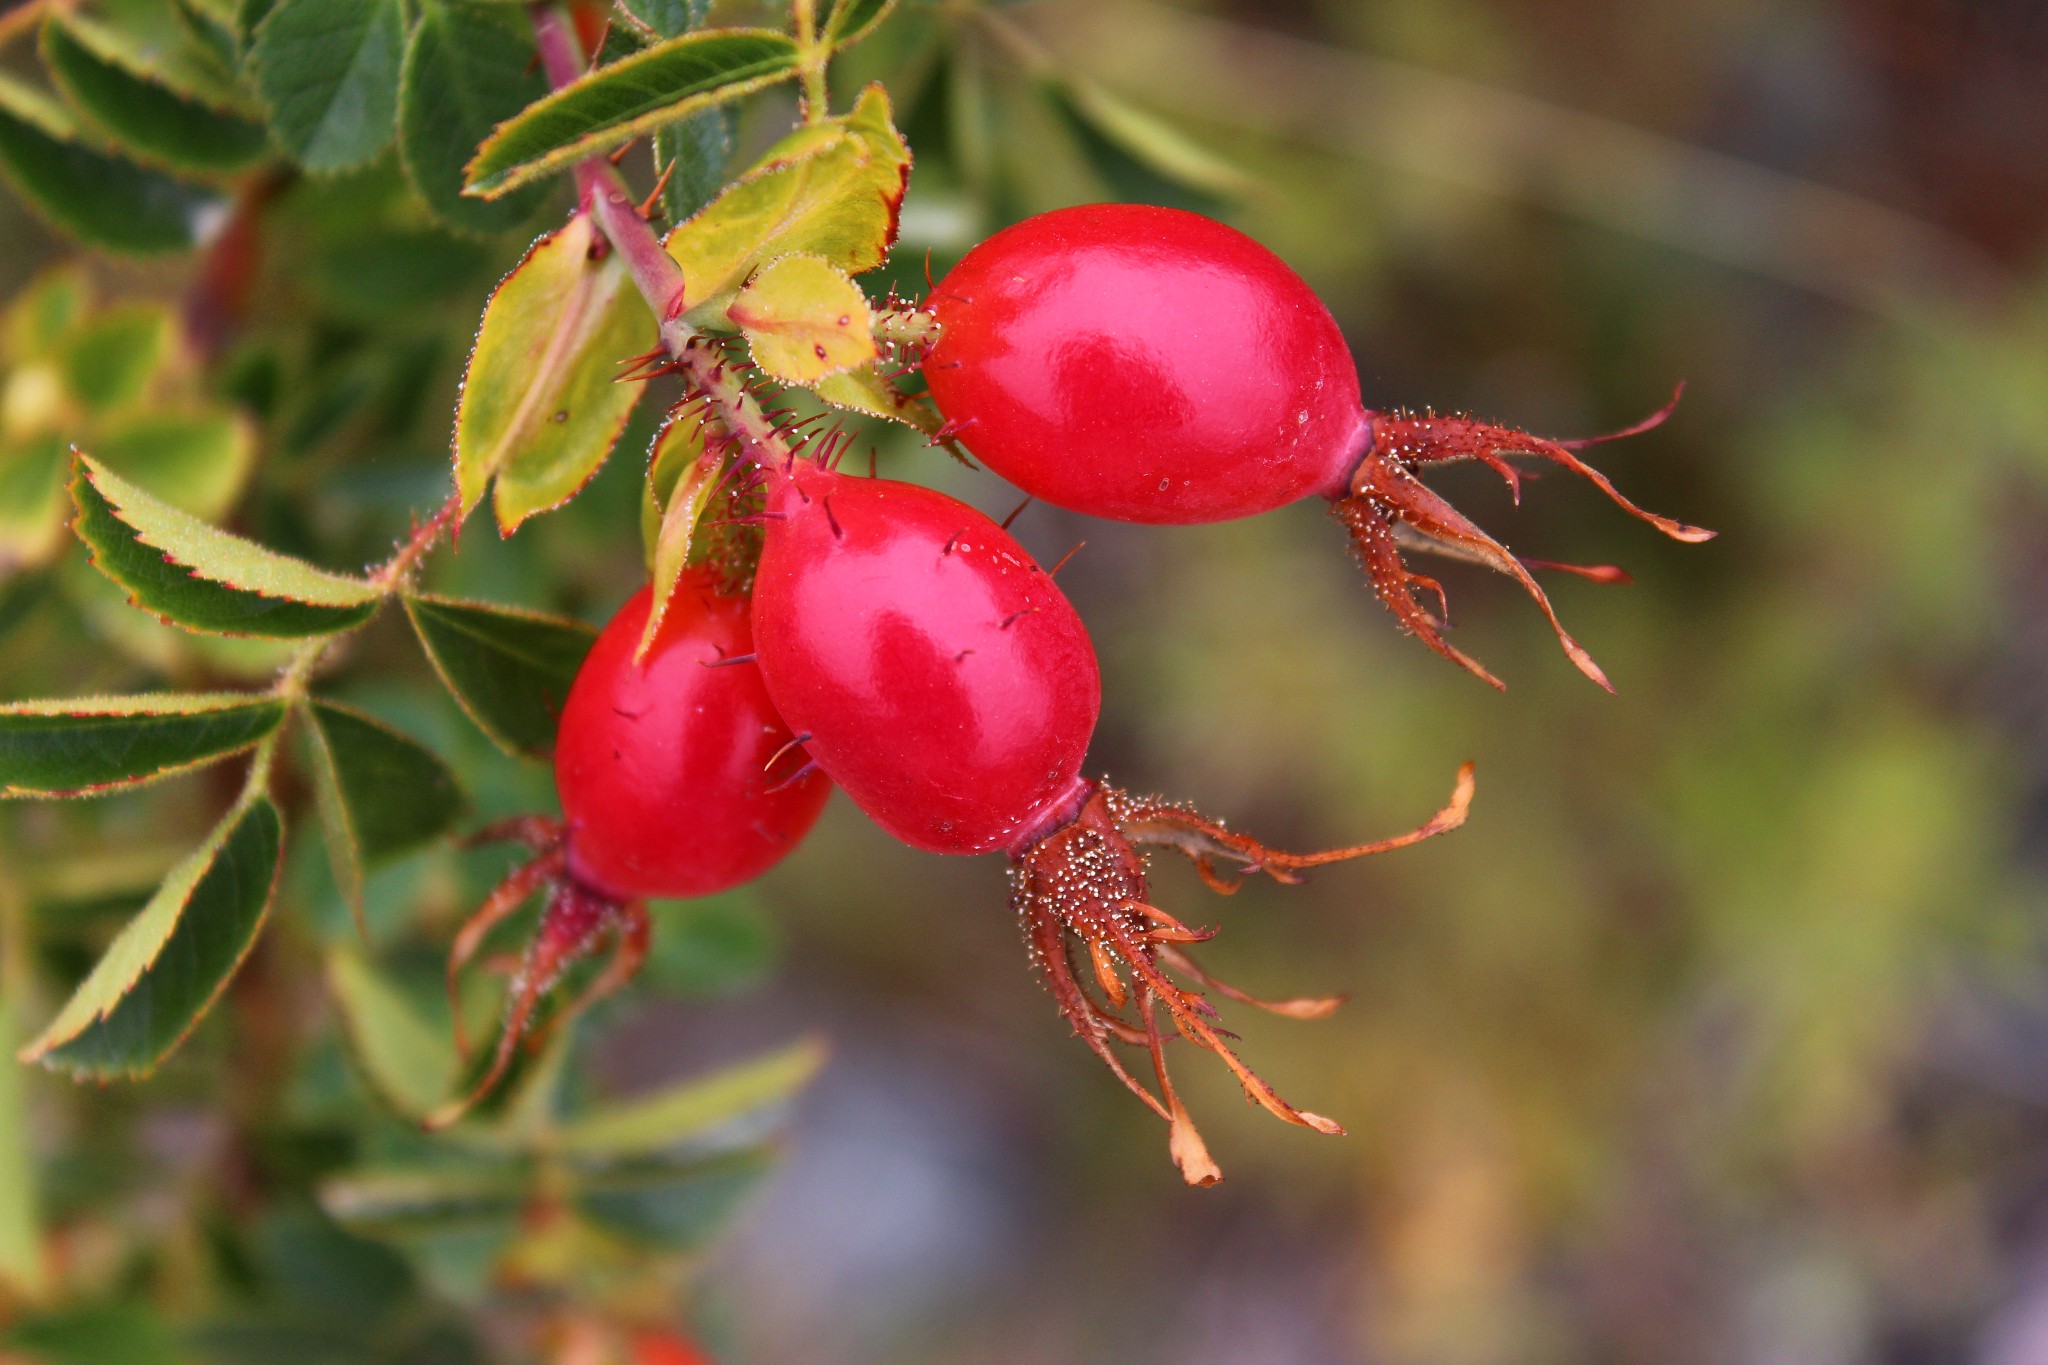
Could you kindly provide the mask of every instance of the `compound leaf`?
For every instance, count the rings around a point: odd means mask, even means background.
[[[539,186],[491,200],[463,195],[463,167],[495,127],[546,94],[548,86],[533,61],[533,42],[516,10],[509,13],[467,5],[428,3],[424,9],[407,45],[401,80],[399,111],[399,149],[408,177],[431,211],[452,228],[485,233],[507,231],[533,215],[547,193]]]
[[[323,699],[308,703],[307,720],[320,815],[338,885],[361,922],[364,872],[441,835],[454,823],[464,803],[456,777],[436,755],[402,733],[359,711]]]
[[[90,795],[160,779],[246,750],[277,730],[286,715],[283,701],[253,694],[148,694],[136,696],[72,698],[15,703],[0,708],[0,795],[40,797]]]
[[[141,490],[82,454],[71,489],[77,509],[76,532],[92,551],[93,564],[127,592],[134,604],[186,629],[208,633],[286,638],[332,633],[362,624],[376,611],[381,589],[364,579],[333,574],[218,530]]]
[[[847,116],[798,129],[771,149],[759,164],[666,238],[666,249],[682,268],[686,285],[684,305],[698,321],[713,322],[753,270],[762,263],[794,252],[813,254],[852,275],[881,265],[896,235],[900,205],[910,167],[910,152],[892,123],[887,95],[880,86],[869,86]]]
[[[267,912],[281,862],[283,825],[275,805],[265,796],[238,804],[200,848],[172,871],[149,902],[121,932],[80,987],[38,1039],[20,1052],[21,1059],[87,1079],[147,1076],[176,1047],[213,1004],[254,941]]]
[[[769,30],[733,28],[700,31],[665,40],[559,88],[499,127],[466,168],[468,192],[494,198],[594,155],[601,154],[706,107],[732,100],[795,75],[799,51],[791,36]]]
[[[188,183],[104,149],[85,138],[69,112],[37,90],[0,75],[0,168],[27,202],[58,227],[91,244],[119,252],[142,255],[187,250],[201,243],[227,216],[228,204],[221,192]]]
[[[650,313],[616,252],[591,260],[597,228],[580,212],[561,229],[539,240],[499,285],[486,307],[458,401],[455,432],[455,473],[466,516],[495,478],[494,508],[502,533],[510,535],[525,519],[572,498],[606,460],[641,392],[639,383],[619,383],[620,363],[644,346],[652,331]]]
[[[94,41],[101,31],[59,11],[42,26],[41,49],[46,66],[67,97],[110,137],[143,160],[176,169],[204,172],[235,171],[262,161],[268,153],[268,140],[263,126],[193,98],[117,60],[107,43]]]
[[[460,705],[485,733],[511,754],[542,758],[551,750],[557,721],[577,671],[597,632],[581,623],[507,607],[423,595],[406,598],[406,609],[431,663]]]
[[[371,160],[393,137],[405,43],[404,20],[399,0],[279,0],[256,26],[250,56],[258,89],[270,111],[272,134],[303,168],[322,174],[347,170]]]

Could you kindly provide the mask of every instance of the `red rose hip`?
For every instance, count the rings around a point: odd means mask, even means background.
[[[1017,487],[1070,510],[1127,521],[1189,524],[1253,515],[1314,494],[1329,498],[1378,594],[1403,626],[1435,651],[1498,687],[1500,682],[1442,637],[1440,619],[1423,604],[1442,587],[1405,566],[1403,551],[1421,549],[1479,563],[1515,578],[1537,601],[1575,665],[1604,687],[1606,676],[1560,624],[1530,570],[1554,567],[1611,583],[1627,578],[1619,570],[1518,558],[1423,485],[1413,472],[1422,465],[1471,459],[1495,468],[1520,495],[1511,455],[1547,459],[1589,479],[1624,509],[1682,541],[1701,541],[1713,534],[1636,508],[1575,452],[1591,444],[1650,429],[1669,415],[1668,407],[1627,431],[1582,441],[1553,441],[1459,416],[1370,411],[1363,406],[1352,357],[1330,313],[1294,271],[1250,237],[1198,214],[1143,205],[1096,204],[1045,213],[1005,229],[977,246],[935,288],[929,306],[938,334],[924,358],[925,378],[953,436]]]
[[[905,843],[939,853],[983,853],[1007,848],[1023,828],[1072,793],[1100,708],[1100,676],[1088,633],[1061,590],[1014,540],[981,513],[940,492],[889,480],[853,478],[800,461],[769,493],[768,525],[755,587],[754,628],[763,674],[778,710],[805,740],[806,752],[877,822]]]
[[[1191,1184],[1221,1178],[1166,1074],[1160,1012],[1177,1035],[1224,1060],[1254,1101],[1287,1121],[1330,1134],[1342,1131],[1333,1121],[1292,1107],[1247,1068],[1227,1045],[1203,990],[1300,1019],[1326,1014],[1335,1000],[1259,1001],[1209,977],[1183,950],[1214,933],[1190,928],[1148,901],[1145,846],[1167,846],[1188,855],[1213,887],[1235,886],[1219,867],[1291,881],[1300,869],[1406,845],[1459,825],[1472,792],[1468,765],[1450,804],[1420,830],[1380,843],[1305,855],[1277,852],[1171,804],[1134,798],[1081,777],[1079,770],[1100,709],[1099,673],[1085,629],[1059,589],[1002,528],[968,506],[932,490],[886,480],[849,478],[805,461],[769,468],[764,544],[754,595],[754,632],[761,677],[807,753],[877,823],[913,846],[949,853],[1005,852],[1012,862],[1013,903],[1048,988],[1078,1034],[1127,1086],[1169,1123],[1171,1153]],[[1111,1043],[1145,1048],[1158,1083],[1156,1096],[1126,1069]]]
[[[999,473],[1050,503],[1100,516],[1147,523],[1207,523],[1269,510],[1311,494],[1340,492],[1366,443],[1365,417],[1351,354],[1329,310],[1287,264],[1247,235],[1197,214],[1141,205],[1095,204],[1039,215],[1000,231],[970,252],[936,289],[930,306],[941,331],[924,367],[932,395],[963,442]]]
[[[830,793],[830,781],[807,771],[777,779],[768,771],[792,741],[754,665],[747,599],[723,592],[716,571],[686,571],[642,663],[633,662],[652,599],[644,588],[614,615],[577,671],[558,729],[553,763],[564,820],[527,817],[499,823],[478,836],[524,841],[535,855],[505,879],[458,933],[450,955],[449,986],[489,933],[536,891],[546,890],[547,906],[508,992],[506,1017],[490,1067],[470,1094],[433,1115],[434,1126],[454,1121],[502,1078],[542,999],[571,964],[611,941],[615,956],[570,1013],[631,979],[645,956],[649,929],[645,898],[710,895],[750,881],[790,853],[814,823]]]

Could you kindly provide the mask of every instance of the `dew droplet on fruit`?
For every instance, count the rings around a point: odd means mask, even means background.
[[[1305,425],[1309,421],[1310,413],[1308,410],[1304,409],[1297,413],[1297,425]]]

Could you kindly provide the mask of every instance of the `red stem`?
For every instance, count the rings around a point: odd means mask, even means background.
[[[658,321],[660,342],[674,361],[689,390],[706,398],[745,456],[764,469],[779,472],[795,456],[773,422],[744,390],[744,382],[715,345],[691,345],[698,334],[681,316],[687,294],[683,272],[637,207],[616,168],[602,155],[579,162],[573,169],[581,202],[620,257]],[[580,40],[563,11],[553,4],[535,4],[529,11],[541,61],[551,85],[558,89],[579,79],[587,66]]]

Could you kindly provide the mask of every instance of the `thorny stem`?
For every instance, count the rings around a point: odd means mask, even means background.
[[[687,294],[681,268],[665,249],[649,223],[639,215],[635,201],[615,168],[604,157],[593,157],[574,167],[580,197],[613,249],[618,251],[637,287],[657,318],[659,340],[691,394],[703,398],[737,443],[738,452],[763,468],[784,468],[795,456],[772,419],[746,391],[743,376],[727,361],[715,343],[703,341],[681,314]],[[584,63],[578,38],[564,13],[554,5],[536,5],[529,11],[538,49],[551,84],[559,88],[580,76]]]
[[[938,340],[941,330],[933,313],[911,306],[898,308],[879,308],[874,311],[871,322],[872,333],[877,342],[909,347],[923,347]]]

